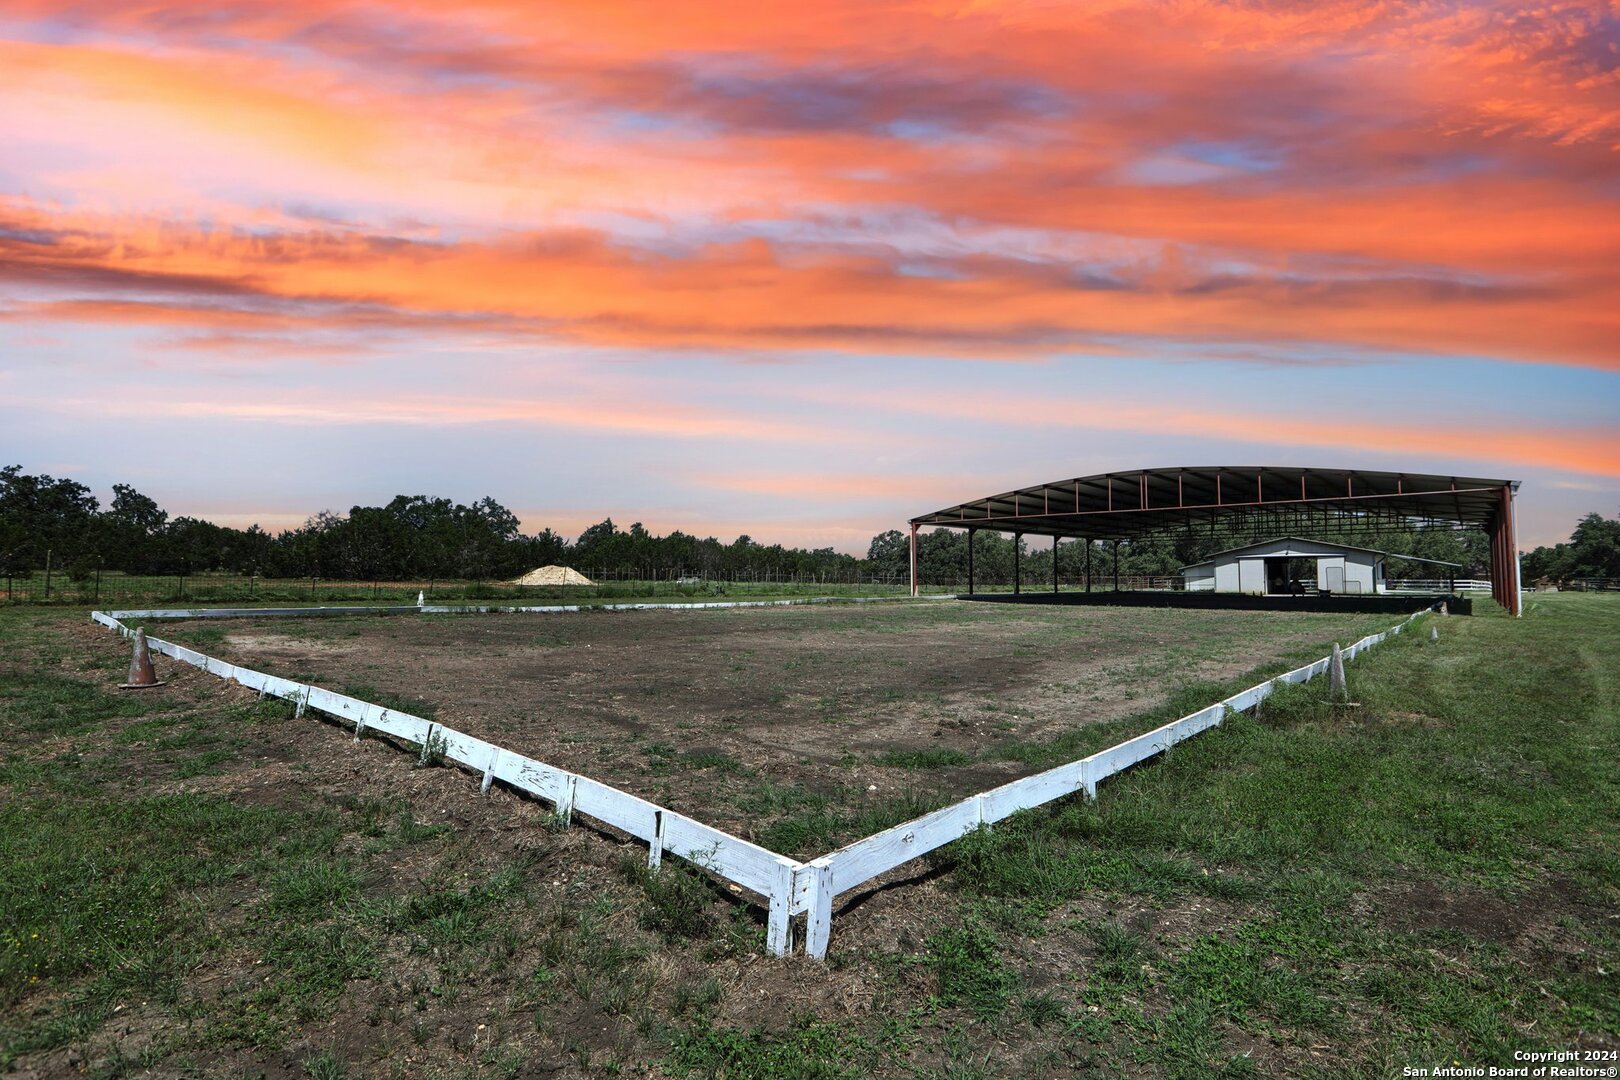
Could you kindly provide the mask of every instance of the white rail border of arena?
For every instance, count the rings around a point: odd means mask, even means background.
[[[665,852],[680,856],[712,874],[766,898],[768,950],[778,957],[791,951],[791,917],[805,913],[804,951],[813,958],[825,958],[836,897],[993,822],[1079,792],[1095,800],[1099,783],[1223,721],[1228,711],[1248,711],[1268,697],[1277,683],[1303,683],[1328,671],[1330,656],[1267,680],[1210,706],[1094,754],[1000,786],[877,833],[803,864],[636,796],[413,715],[229,663],[161,639],[147,637],[151,650],[268,695],[293,702],[299,718],[310,709],[353,724],[356,740],[370,729],[426,747],[435,739],[443,740],[443,759],[482,774],[482,794],[496,781],[551,803],[564,822],[579,813],[649,844],[649,867],[658,867]],[[350,608],[170,609],[90,613],[93,620],[125,637],[135,636],[123,619],[179,619],[367,613],[552,612],[581,610],[571,605],[539,608],[359,607]],[[770,606],[834,601],[816,600],[608,605],[607,610]],[[1427,609],[1386,630],[1363,638],[1342,651],[1346,661],[1403,630]],[[866,601],[903,598],[847,598]]]

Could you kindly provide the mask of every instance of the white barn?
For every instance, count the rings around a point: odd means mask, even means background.
[[[1264,595],[1282,595],[1305,592],[1362,595],[1386,592],[1384,567],[1388,558],[1408,559],[1456,568],[1456,564],[1442,563],[1352,546],[1293,537],[1283,537],[1216,553],[1210,558],[1182,568],[1185,590]]]

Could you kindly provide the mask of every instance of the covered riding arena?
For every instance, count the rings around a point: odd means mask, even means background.
[[[1050,536],[1055,549],[1063,539],[1085,541],[1085,592],[1060,594],[1063,602],[1174,603],[1196,606],[1224,603],[1265,604],[1272,598],[1186,593],[1091,593],[1092,563],[1097,541],[1111,546],[1117,584],[1119,543],[1222,529],[1285,536],[1312,536],[1327,532],[1342,536],[1370,535],[1393,529],[1479,529],[1488,535],[1492,597],[1516,617],[1522,610],[1513,505],[1519,481],[1416,473],[1270,466],[1202,466],[1161,468],[1105,473],[1044,483],[966,501],[910,520],[910,581],[914,596],[919,588],[918,530],[923,527],[958,529],[968,532],[968,596],[975,596],[972,535],[981,529],[1024,536]],[[1052,594],[1025,593],[1015,575],[1013,597],[1049,600],[1058,598],[1055,576]],[[1335,605],[1377,603],[1382,597],[1330,598]]]

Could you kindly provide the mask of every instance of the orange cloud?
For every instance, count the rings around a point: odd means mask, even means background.
[[[319,322],[324,307],[338,326],[357,316],[379,323],[393,310],[401,327],[421,318],[453,326],[471,317],[591,344],[711,348],[840,349],[853,352],[940,351],[965,355],[1020,356],[1099,347],[1098,338],[1115,335],[1213,340],[1330,341],[1378,348],[1470,353],[1620,368],[1620,276],[1580,286],[1514,282],[1472,284],[1403,276],[1397,271],[1343,278],[1327,273],[1314,279],[1269,266],[1238,273],[1165,259],[1138,267],[1118,267],[1106,281],[1076,280],[1065,266],[979,258],[942,260],[939,275],[914,275],[882,256],[779,248],[761,241],[710,245],[679,255],[653,254],[587,231],[534,234],[491,242],[421,243],[347,233],[284,233],[271,237],[219,231],[202,232],[154,222],[81,221],[45,242],[0,238],[0,275],[100,290],[184,292],[207,298],[209,304],[165,309],[97,301],[80,309],[94,318],[125,310],[133,321],[177,320],[191,310],[201,323],[275,321],[260,313],[220,314],[218,307],[262,301],[305,307],[283,319]],[[15,235],[53,223],[49,214],[24,215]]]
[[[1336,419],[1331,417],[1296,418],[1272,412],[1202,411],[1166,405],[1142,406],[1123,401],[1094,400],[1056,400],[1011,395],[976,395],[968,401],[957,395],[922,392],[907,394],[901,399],[846,393],[825,396],[826,401],[915,413],[944,421],[988,422],[1020,427],[1033,425],[1112,431],[1161,432],[1236,442],[1331,448],[1357,447],[1471,461],[1510,464],[1517,468],[1548,468],[1595,476],[1620,477],[1620,429],[1613,427],[1537,427],[1516,420],[1511,426],[1483,421],[1468,423],[1399,423]]]
[[[1433,7],[1344,0],[1306,6],[1200,0],[1179,4],[804,4],[719,2],[683,7],[679,20],[651,3],[392,2],[255,5],[8,2],[0,9],[50,27],[51,44],[0,41],[0,83],[32,106],[0,119],[0,129],[107,158],[93,167],[45,166],[3,211],[0,276],[55,292],[86,318],[210,326],[236,348],[243,333],[375,325],[499,328],[514,336],[651,348],[937,353],[1006,358],[1116,348],[1120,338],[1334,344],[1620,368],[1620,206],[1613,176],[1620,135],[1620,16],[1599,0]],[[1033,256],[997,231],[1032,233],[1066,254]],[[263,206],[265,187],[331,207]]]

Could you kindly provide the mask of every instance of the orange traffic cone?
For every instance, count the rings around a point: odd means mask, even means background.
[[[144,630],[139,628],[136,635],[132,660],[127,683],[119,685],[123,689],[149,688],[162,685],[156,676]]]

